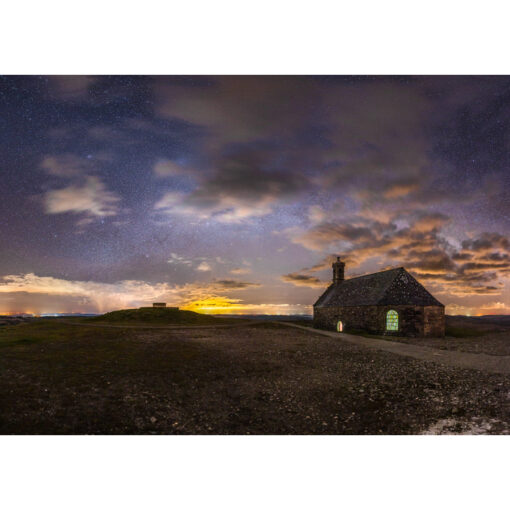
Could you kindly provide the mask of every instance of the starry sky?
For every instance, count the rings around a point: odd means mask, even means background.
[[[2,76],[0,84],[0,313],[100,312],[142,306],[158,301],[208,313],[286,314],[311,313],[311,306],[331,279],[331,263],[338,253],[347,261],[346,278],[403,265],[443,303],[450,314],[510,314],[510,77],[498,76]]]

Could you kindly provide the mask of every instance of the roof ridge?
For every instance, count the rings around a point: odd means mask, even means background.
[[[395,271],[395,277],[389,280],[385,286],[382,291],[382,294],[378,301],[380,303],[386,296],[394,284],[396,280],[396,276],[400,273],[404,272],[408,273],[407,272],[404,267],[399,267],[392,270]],[[388,271],[382,271],[385,272],[390,272]]]
[[[389,292],[392,287],[395,283],[396,279],[392,278],[388,283],[384,289],[380,298],[378,302],[379,302],[383,301],[386,296]],[[407,274],[412,277],[403,266],[398,268],[395,268],[401,270]]]
[[[403,271],[413,280],[414,280],[421,290],[425,292],[426,295],[436,302],[441,305],[441,304],[423,285],[411,274],[403,267],[402,266]],[[385,289],[381,298],[379,302],[383,301],[386,296],[390,291],[392,286],[395,282],[395,278],[389,282],[389,283]]]

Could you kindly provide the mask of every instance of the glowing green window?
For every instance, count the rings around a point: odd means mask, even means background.
[[[386,323],[386,330],[389,331],[398,331],[398,314],[395,310],[391,310],[387,312]]]

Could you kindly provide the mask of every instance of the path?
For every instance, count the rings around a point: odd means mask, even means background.
[[[286,322],[278,322],[278,324],[282,324],[287,326],[305,330],[313,333],[334,338],[340,340],[344,340],[357,345],[373,349],[381,350],[426,361],[431,361],[442,364],[455,367],[476,369],[495,373],[510,374],[510,356],[494,356],[490,355],[455,351],[449,351],[437,349],[411,344],[407,344],[386,340],[374,338],[369,338],[342,333],[320,330],[309,327],[301,326]]]

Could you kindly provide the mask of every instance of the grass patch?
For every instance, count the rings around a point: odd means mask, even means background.
[[[59,342],[69,340],[78,340],[86,338],[114,338],[119,335],[119,330],[115,331],[97,328],[77,327],[71,327],[67,324],[59,323],[58,319],[50,319],[46,320],[37,320],[32,322],[9,326],[0,329],[0,347],[4,347],[16,345],[25,346],[42,343]]]
[[[161,326],[168,325],[214,325],[229,324],[241,321],[238,319],[227,318],[223,319],[204,314],[188,311],[166,308],[157,308],[147,307],[145,308],[121,310],[110,312],[100,316],[85,319],[85,322],[95,323],[137,325],[157,325]]]
[[[50,340],[61,340],[67,338],[63,328],[56,327],[48,321],[35,321],[35,322],[19,324],[5,327],[0,330],[0,346],[4,346],[16,344],[24,345],[33,344],[44,341]]]
[[[466,327],[452,326],[446,325],[445,331],[445,335],[448,336],[457,338],[476,337],[484,336],[488,332],[486,331],[479,330],[472,328]]]

